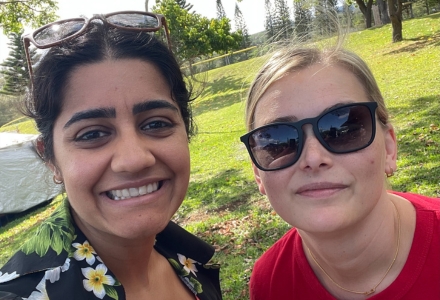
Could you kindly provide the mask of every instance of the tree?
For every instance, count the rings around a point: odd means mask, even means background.
[[[275,0],[274,4],[275,6],[274,17],[274,21],[275,39],[277,40],[284,39],[288,39],[292,33],[293,25],[291,20],[288,6],[285,0]]]
[[[376,0],[379,10],[382,24],[387,24],[391,22],[389,16],[386,0]]]
[[[371,28],[372,26],[372,10],[373,0],[355,0],[359,8],[364,16],[365,20],[366,28]]]
[[[247,26],[242,13],[237,3],[236,3],[234,16],[235,26],[237,32],[241,32],[242,36],[241,48],[244,49],[250,46],[251,43],[250,38],[248,31]]]
[[[25,52],[21,38],[22,32],[17,33],[13,32],[9,34],[10,41],[8,44],[11,50],[7,59],[0,65],[4,68],[0,71],[4,76],[5,84],[4,84],[0,93],[8,95],[17,96],[24,94],[29,81],[29,76],[28,69]]]
[[[186,3],[186,0],[175,0],[178,5],[182,8],[188,11],[189,12],[193,7],[193,5],[189,3]]]
[[[274,13],[270,0],[265,0],[265,13],[266,11],[265,20],[265,28],[268,41],[269,40],[273,39],[275,35],[274,18]]]
[[[231,32],[230,20],[226,18],[218,19],[209,19],[198,14],[194,13],[190,13],[185,9],[181,8],[174,0],[161,0],[153,9],[153,11],[167,16],[167,20],[174,53],[181,63],[186,61],[191,65],[196,58],[214,53],[224,53],[233,50],[238,49],[242,38],[241,34]]]
[[[337,32],[337,25],[338,23],[337,18],[337,14],[336,10],[337,0],[318,0],[317,4],[315,7],[315,16],[314,20],[315,26],[317,30],[321,36],[327,36]]]
[[[216,0],[217,12],[217,19],[219,19],[219,20],[223,18],[226,18],[227,17],[223,6],[221,0]]]
[[[312,19],[312,15],[311,11],[308,6],[310,1],[304,0],[295,0],[293,4],[294,6],[294,19],[295,27],[294,25],[296,35],[301,38],[307,38],[309,35],[310,26]]]
[[[2,27],[3,33],[7,35],[12,32],[18,33],[23,30],[26,25],[35,28],[53,21],[57,18],[56,11],[58,8],[57,1],[53,0],[7,0],[0,3],[0,27]]]
[[[402,41],[403,37],[402,32],[402,2],[399,0],[387,0],[389,13],[389,16],[391,20],[393,30],[392,33],[392,38],[393,42],[395,42]]]

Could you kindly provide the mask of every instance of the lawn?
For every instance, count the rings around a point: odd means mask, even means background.
[[[245,132],[244,119],[244,100],[248,86],[264,58],[259,57],[210,71],[203,76],[204,85],[193,105],[198,132],[190,143],[192,166],[191,180],[187,197],[174,219],[186,228],[214,245],[217,250],[214,261],[222,264],[221,283],[225,299],[236,300],[248,299],[247,285],[254,261],[272,244],[290,228],[273,211],[265,198],[259,194],[252,176],[250,161],[244,147],[239,141],[239,136]],[[398,171],[390,180],[391,187],[398,191],[407,191],[440,197],[440,17],[439,13],[425,17],[404,21],[404,42],[391,44],[391,29],[389,25],[350,34],[346,46],[359,54],[368,62],[374,73],[388,105],[397,134],[399,145]],[[33,214],[24,219],[0,229],[0,265],[4,263],[12,251],[20,246],[23,240],[57,203],[57,201],[46,209]],[[22,132],[30,130],[15,124],[15,128]],[[29,222],[33,217],[37,221]]]

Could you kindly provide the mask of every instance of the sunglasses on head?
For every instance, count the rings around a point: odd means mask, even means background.
[[[373,142],[375,136],[376,126],[375,111],[377,107],[377,102],[363,102],[359,103],[352,103],[344,105],[325,111],[317,117],[304,119],[296,122],[279,122],[265,125],[255,129],[244,135],[240,139],[246,146],[252,160],[256,167],[264,171],[270,171],[282,169],[290,166],[297,162],[303,149],[305,141],[304,132],[302,128],[305,124],[311,124],[315,135],[324,148],[330,152],[340,154],[354,152],[367,147]]]
[[[92,20],[99,19],[103,22],[112,27],[126,30],[142,32],[156,32],[163,28],[166,36],[168,47],[171,52],[171,42],[165,17],[163,15],[146,12],[132,11],[121,11],[100,15],[95,15],[91,18],[76,18],[61,20],[43,26],[31,33],[24,36],[23,38],[26,55],[29,68],[30,77],[32,80],[33,74],[31,56],[29,48],[31,43],[40,49],[45,49],[59,45],[66,41],[77,37],[85,33]]]

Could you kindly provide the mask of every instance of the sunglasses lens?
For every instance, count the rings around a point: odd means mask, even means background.
[[[147,29],[158,30],[160,25],[157,17],[153,16],[140,14],[136,13],[120,13],[122,14],[117,14],[106,17],[106,20],[114,26],[128,28],[126,27],[132,28]]]
[[[62,23],[58,23],[45,27],[41,30],[36,32],[33,37],[38,46],[43,47],[59,41],[72,35],[76,33],[82,29],[85,25],[85,20],[67,20]]]
[[[299,135],[298,131],[295,127],[284,124],[279,125],[270,125],[262,128],[256,131],[251,135],[249,137],[249,144],[254,158],[259,166],[268,170],[277,169],[292,164],[298,157]]]
[[[358,150],[368,146],[372,139],[373,133],[373,119],[371,115],[370,110],[367,106],[361,105],[356,105],[354,106],[348,106],[333,110],[321,117],[318,122],[318,128],[323,141],[330,150],[335,153],[345,153]]]

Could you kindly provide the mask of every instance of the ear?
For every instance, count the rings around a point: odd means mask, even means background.
[[[397,142],[395,133],[394,129],[392,125],[388,123],[386,128],[384,132],[385,136],[385,149],[386,153],[385,162],[385,170],[384,170],[386,174],[390,174],[397,170],[397,165]]]
[[[47,167],[51,170],[54,175],[54,181],[63,182],[63,177],[60,170],[59,169],[52,161],[47,161],[49,162],[46,162]]]
[[[45,160],[44,157],[44,152],[45,148],[44,143],[41,137],[42,136],[38,136],[34,143],[34,148],[36,149],[37,153],[43,161]]]
[[[252,163],[252,166],[254,174],[255,179],[257,184],[259,188],[259,190],[261,194],[266,195],[265,189],[261,179],[260,174],[261,170],[260,170],[256,167],[254,163]]]

